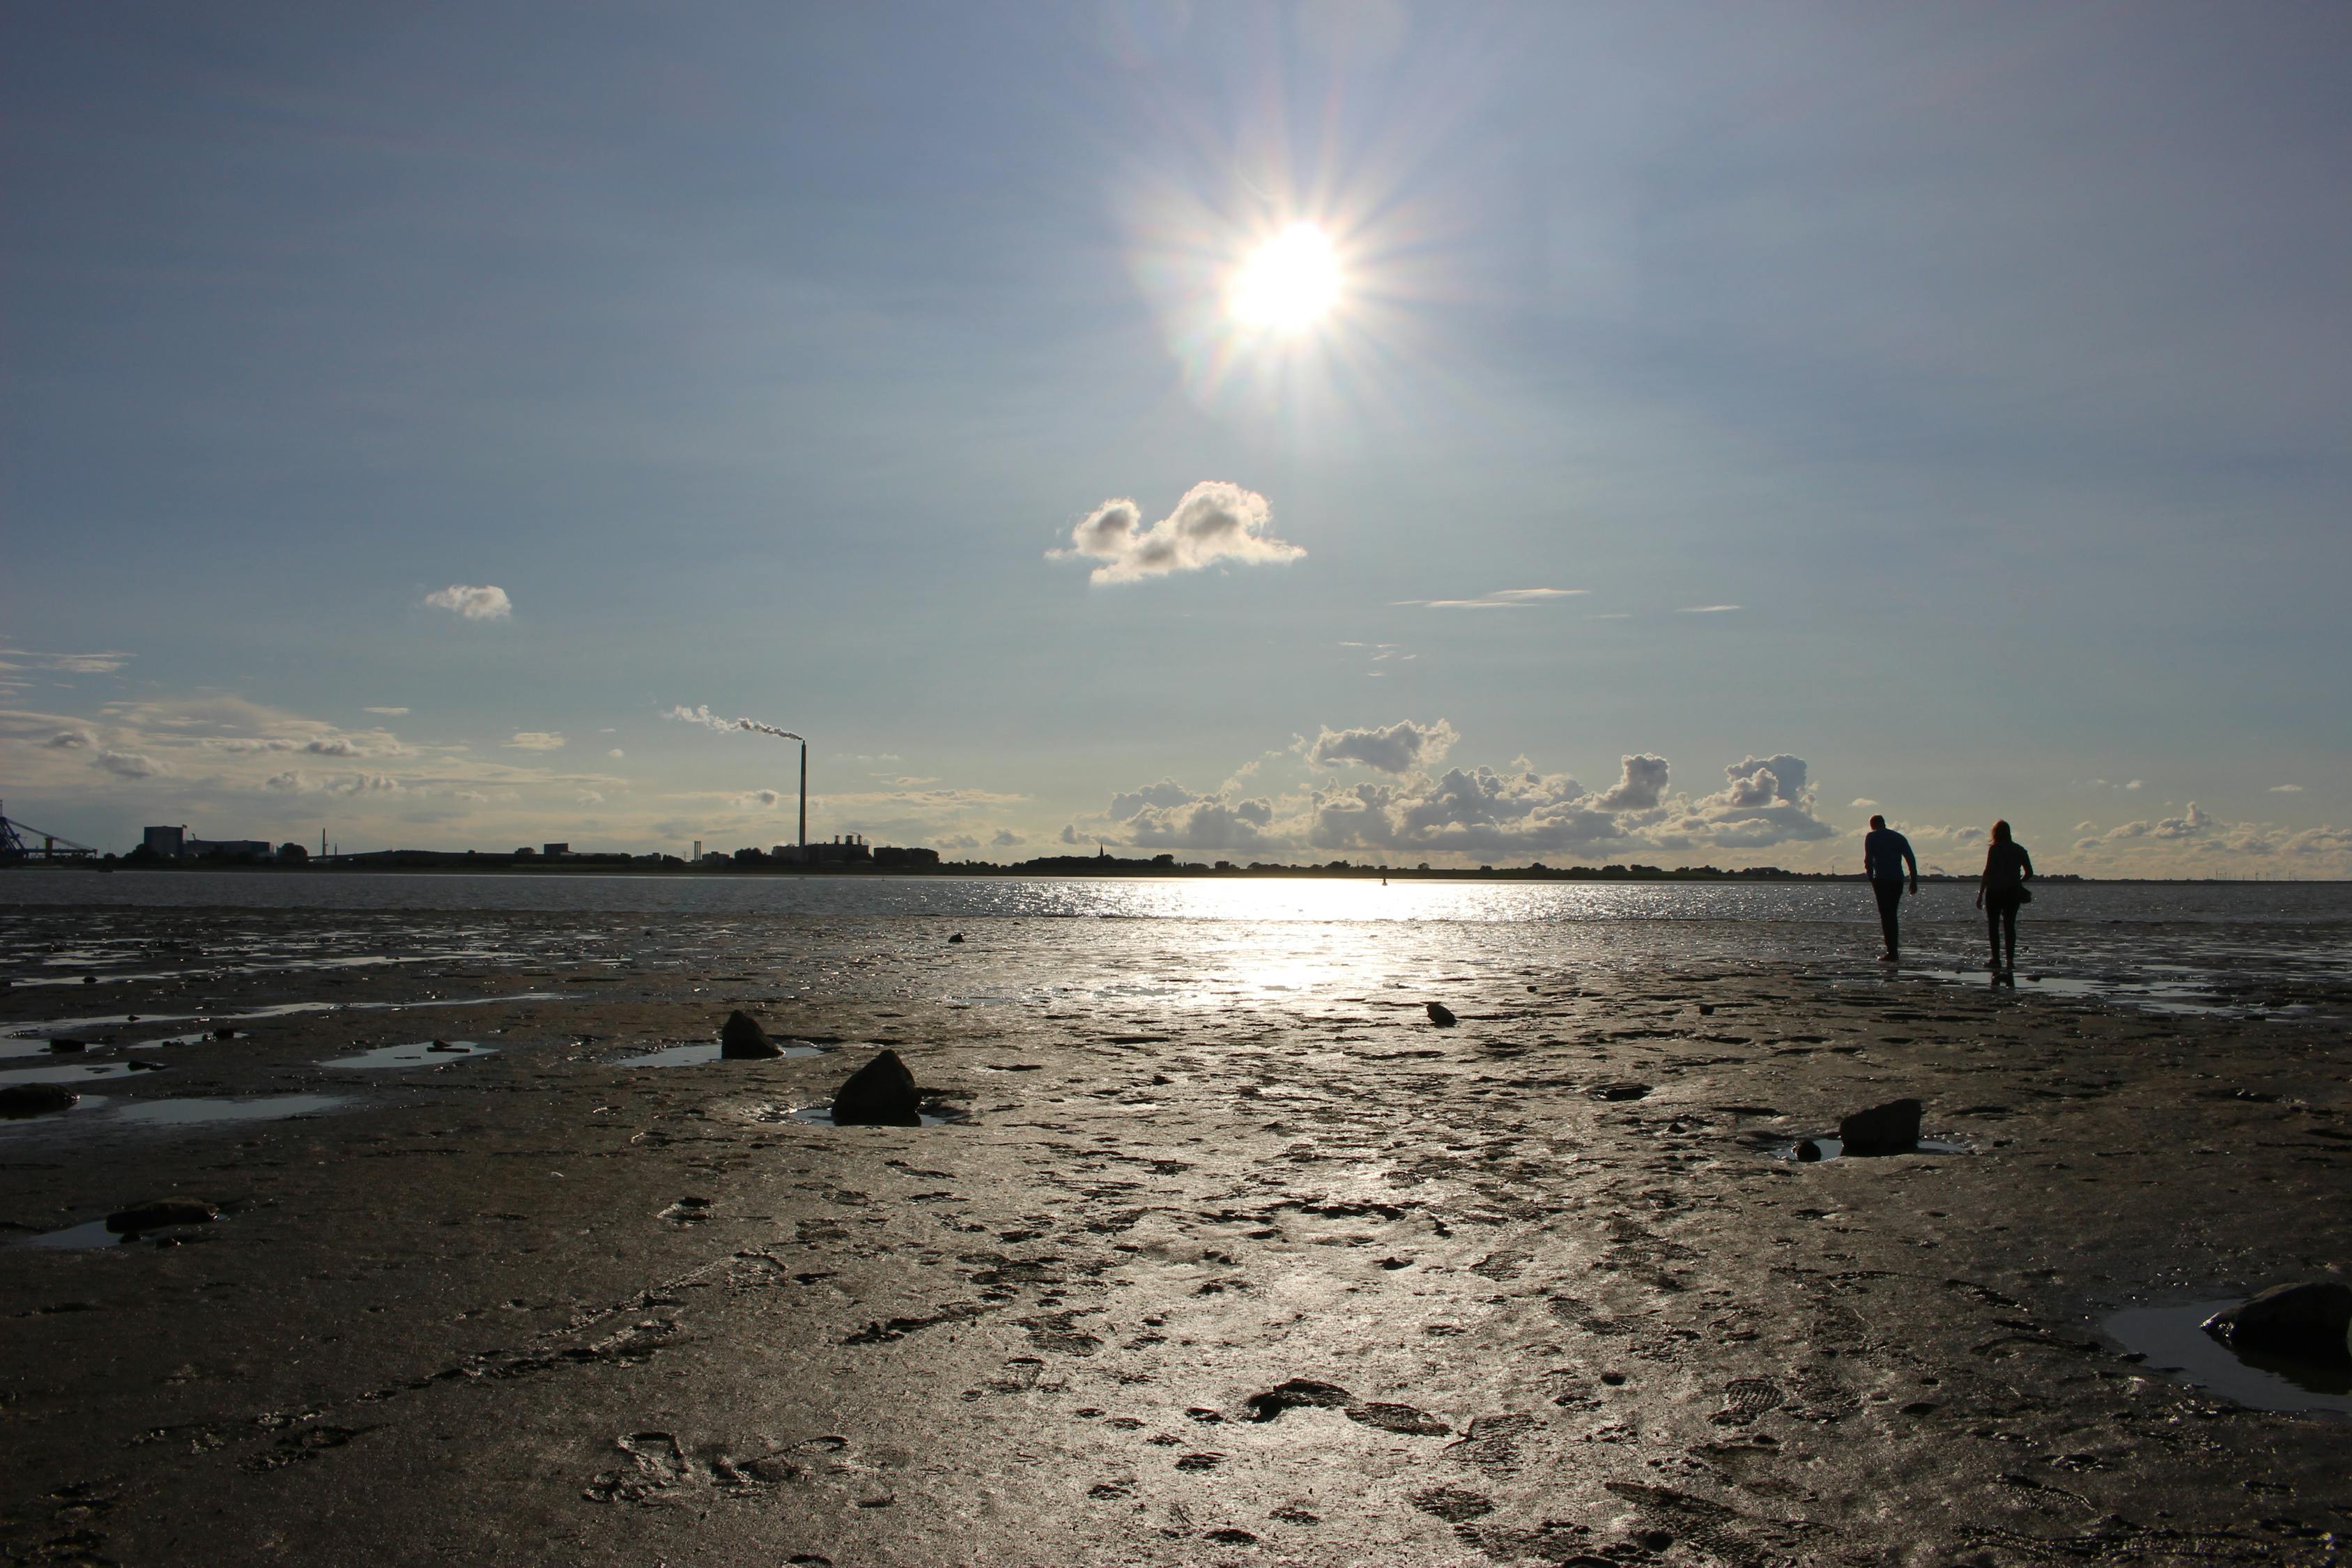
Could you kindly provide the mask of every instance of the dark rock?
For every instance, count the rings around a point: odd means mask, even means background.
[[[1830,1156],[1827,1141],[1817,1139],[1804,1139],[1796,1143],[1793,1152],[1794,1158],[1801,1163],[1817,1163]]]
[[[1250,1396],[1246,1401],[1253,1421],[1261,1423],[1274,1420],[1287,1409],[1304,1407],[1344,1407],[1354,1402],[1352,1394],[1337,1384],[1307,1379],[1293,1378],[1274,1388]]]
[[[1441,1003],[1432,1002],[1425,1005],[1430,1023],[1440,1027],[1453,1027],[1457,1022],[1455,1015]]]
[[[1920,1100],[1906,1098],[1853,1113],[1841,1120],[1838,1135],[1844,1153],[1851,1156],[1889,1155],[1916,1152],[1923,1108]]]
[[[231,1026],[223,1025],[212,1029],[212,1038],[218,1040],[235,1039],[237,1031]]]
[[[134,1205],[108,1215],[105,1226],[110,1233],[128,1234],[175,1226],[207,1223],[218,1217],[218,1208],[206,1201],[190,1198],[163,1198]]]
[[[2334,1281],[2312,1281],[2272,1287],[2208,1320],[2201,1327],[2236,1350],[2338,1363],[2352,1361],[2352,1346],[2347,1346],[2347,1331],[2352,1331],[2352,1286]]]
[[[961,944],[966,941],[961,932],[950,934],[947,941],[949,944]]]
[[[42,1083],[11,1084],[0,1089],[0,1116],[17,1119],[68,1110],[77,1103],[79,1097],[78,1093],[60,1085]]]
[[[1619,1081],[1598,1085],[1587,1091],[1591,1098],[1607,1101],[1627,1101],[1643,1099],[1652,1091],[1651,1086],[1633,1081]]]
[[[782,1047],[772,1042],[758,1021],[740,1009],[731,1012],[722,1026],[720,1033],[722,1059],[752,1059],[776,1058],[783,1054]]]
[[[85,984],[94,984],[98,983],[98,977],[93,974],[85,974],[80,981]]]
[[[1351,1420],[1395,1434],[1431,1436],[1451,1436],[1452,1428],[1444,1420],[1407,1405],[1385,1402],[1369,1402],[1362,1405],[1348,1406],[1343,1413]]]
[[[464,1054],[468,1048],[465,1046],[436,1038],[426,1048],[429,1053]]]
[[[910,1072],[894,1050],[885,1049],[851,1076],[835,1094],[831,1115],[835,1125],[880,1125],[916,1126],[920,1124],[920,1095]]]
[[[77,1038],[64,1037],[56,1037],[49,1040],[48,1047],[51,1052],[60,1054],[69,1054],[81,1053],[87,1049],[87,1042]]]

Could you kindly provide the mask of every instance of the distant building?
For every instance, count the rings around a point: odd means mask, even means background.
[[[543,845],[541,854],[549,858],[559,858],[569,855],[571,851],[568,842],[551,842]]]
[[[829,843],[816,843],[800,847],[776,846],[775,858],[789,862],[807,864],[838,864],[873,861],[874,854],[866,838],[859,834],[837,836]]]
[[[185,830],[184,826],[150,826],[143,828],[142,844],[147,850],[160,857],[176,858],[185,853]]]
[[[171,858],[267,858],[273,854],[273,847],[264,840],[205,840],[189,836],[184,826],[152,826],[142,828],[142,847],[159,857]]]

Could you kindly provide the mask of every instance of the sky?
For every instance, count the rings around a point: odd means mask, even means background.
[[[810,834],[935,846],[950,859],[1171,851],[1188,861],[1857,867],[1866,816],[1882,810],[1935,867],[1973,871],[1996,816],[2052,870],[2095,875],[2352,876],[2352,98],[2341,90],[2352,13],[2321,5],[1561,5],[1045,0],[1018,5],[10,6],[0,25],[0,798],[11,818],[120,851],[149,823],[317,847],[722,850],[793,839],[798,748],[736,717],[809,737]]]

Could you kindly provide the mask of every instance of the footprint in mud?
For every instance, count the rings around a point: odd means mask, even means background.
[[[1444,1450],[1449,1458],[1485,1468],[1514,1468],[1517,1460],[1517,1439],[1538,1424],[1535,1416],[1524,1414],[1507,1414],[1475,1418],[1464,1436]]]
[[[673,1435],[660,1430],[621,1435],[614,1439],[616,1447],[632,1459],[632,1468],[601,1471],[582,1492],[586,1500],[610,1504],[626,1501],[653,1506],[678,1500],[663,1495],[692,1478],[691,1465]]]
[[[1450,1485],[1439,1487],[1411,1494],[1408,1500],[1415,1508],[1450,1523],[1458,1524],[1480,1518],[1493,1511],[1496,1504],[1485,1495]]]
[[[1745,1425],[1783,1404],[1786,1396],[1778,1384],[1769,1378],[1741,1378],[1732,1380],[1725,1385],[1726,1405],[1709,1417],[1711,1423],[1719,1426]]]

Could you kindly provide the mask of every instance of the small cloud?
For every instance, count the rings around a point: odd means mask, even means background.
[[[2136,792],[2143,788],[2145,781],[2134,779],[2127,782],[2122,786],[2126,791]]]
[[[1022,838],[1009,829],[1001,828],[988,840],[991,846],[998,847],[1005,847],[1016,846],[1023,842]]]
[[[772,789],[761,789],[748,797],[747,804],[755,804],[763,807],[773,808],[784,798],[779,792]]]
[[[116,650],[82,654],[64,654],[43,656],[44,668],[64,673],[111,673],[120,669],[132,656],[127,652]]]
[[[115,775],[128,779],[142,779],[168,774],[169,771],[162,763],[143,753],[106,750],[98,752],[92,760],[94,765]]]
[[[1412,599],[1391,602],[1398,606],[1416,606],[1441,609],[1503,609],[1526,607],[1557,599],[1585,595],[1590,590],[1578,589],[1569,590],[1548,587],[1499,589],[1473,598]]]
[[[1632,618],[1631,614],[1626,612],[1612,612],[1611,613],[1600,613],[1590,616],[1585,618],[1595,620],[1616,620]]]
[[[1870,809],[1877,807],[1879,803],[1874,799],[1864,797],[1856,797],[1851,803],[1851,809]]]
[[[488,803],[491,797],[488,795],[478,791],[467,790],[454,791],[451,798],[474,804]]]
[[[1135,582],[1228,563],[1243,564],[1285,563],[1303,557],[1307,551],[1270,535],[1271,504],[1260,494],[1227,481],[1203,481],[1187,492],[1170,515],[1145,527],[1138,502],[1123,498],[1104,501],[1072,528],[1070,547],[1047,552],[1047,559],[1089,558],[1104,563],[1090,573],[1089,583],[1098,584]]]
[[[625,757],[625,751],[621,748],[615,747],[609,750],[607,754],[609,758],[619,759]]]
[[[1740,610],[1742,606],[1737,604],[1717,604],[1703,605],[1683,607],[1675,612],[1679,614],[1707,615],[1727,613]]]
[[[87,730],[75,729],[58,731],[43,743],[47,749],[81,750],[94,748],[97,743],[96,737]]]
[[[411,709],[404,706],[366,706],[362,710],[369,713],[394,717],[404,716],[410,713]]]
[[[495,585],[451,584],[427,595],[422,602],[427,606],[449,610],[468,620],[480,621],[509,618],[511,612],[511,601],[504,589]]]
[[[1385,773],[1397,773],[1441,760],[1459,736],[1451,724],[1442,719],[1426,727],[1406,720],[1384,728],[1355,729],[1335,731],[1324,727],[1313,742],[1300,741],[1298,749],[1311,766],[1329,768],[1351,762]]]
[[[594,791],[582,791],[575,797],[576,803],[583,805],[593,805],[602,804],[604,798],[602,794]]]
[[[284,793],[300,793],[310,787],[305,776],[298,771],[289,770],[274,775],[264,781],[264,789]]]
[[[557,732],[537,731],[518,731],[513,734],[507,745],[510,749],[520,749],[533,751],[550,751],[561,748],[566,744],[565,736]]]
[[[329,783],[323,786],[330,793],[351,795],[399,793],[404,788],[396,778],[382,774],[353,774],[348,778]]]
[[[2303,794],[2303,786],[2292,783],[2271,787],[2266,793],[2282,794]],[[59,742],[54,741],[50,744],[56,744]]]

